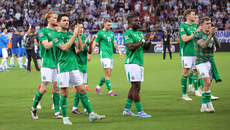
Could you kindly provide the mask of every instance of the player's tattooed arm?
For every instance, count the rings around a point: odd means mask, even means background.
[[[62,51],[63,49],[64,43],[61,43],[58,45],[58,49],[59,47]]]
[[[45,49],[48,50],[53,47],[53,45],[52,41],[50,42],[47,41],[49,40],[45,40],[41,42]]]
[[[197,44],[201,46],[199,47],[206,48],[207,48],[208,44],[211,42],[212,36],[213,35],[209,35],[207,39],[206,40],[202,39],[198,40],[197,43]]]
[[[219,49],[220,47],[221,49],[221,45],[218,40],[216,36],[216,34],[213,38],[215,46]]]

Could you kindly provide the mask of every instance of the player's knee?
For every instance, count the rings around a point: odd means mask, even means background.
[[[67,97],[68,95],[68,89],[62,89],[61,94],[62,96]]]

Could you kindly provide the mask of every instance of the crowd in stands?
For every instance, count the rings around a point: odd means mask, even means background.
[[[66,13],[70,15],[70,22],[73,24],[78,21],[82,22],[86,31],[95,32],[103,28],[103,20],[107,18],[111,18],[113,22],[112,26],[113,30],[122,31],[128,28],[128,24],[125,18],[129,15],[139,15],[141,19],[142,29],[148,31],[167,29],[178,29],[180,24],[184,22],[183,13],[184,10],[190,8],[195,9],[200,18],[204,16],[209,16],[212,18],[213,26],[219,27],[219,30],[230,30],[230,20],[229,16],[230,12],[230,0],[2,0],[0,3],[0,24],[5,23],[6,27],[9,27],[15,30],[21,27],[25,28],[30,23],[35,29],[38,32],[40,28],[47,26],[43,18],[45,13],[52,10],[58,13]]]

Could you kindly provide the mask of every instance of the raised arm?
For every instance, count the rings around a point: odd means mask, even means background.
[[[73,44],[76,37],[77,37],[78,31],[78,27],[75,27],[73,35],[69,40],[67,43],[61,42],[62,43],[58,44],[58,48],[59,48],[64,51],[68,51],[68,50],[72,45]],[[54,42],[57,43],[59,42],[57,37],[56,39],[55,37]]]
[[[149,49],[151,45],[151,41],[155,39],[156,35],[154,32],[153,36],[150,32],[151,35],[147,42],[145,43],[144,48],[145,50],[149,50]]]
[[[187,42],[191,40],[192,38],[193,40],[193,35],[195,34],[191,34],[190,36],[185,35],[181,35],[181,37],[182,41],[186,43]]]
[[[216,32],[216,30],[215,29],[211,29],[210,34],[209,34],[207,39],[206,40],[202,39],[198,40],[197,43],[200,47],[205,48],[207,48],[209,44],[210,43],[212,38]]]
[[[218,49],[221,48],[221,45],[218,40],[216,36],[216,33],[213,37],[214,43],[215,45]]]

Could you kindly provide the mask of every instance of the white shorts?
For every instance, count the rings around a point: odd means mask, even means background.
[[[57,69],[55,68],[47,68],[41,67],[41,81],[44,82],[57,82]]]
[[[8,56],[7,48],[2,48],[2,56],[3,58],[7,58]]]
[[[112,70],[113,66],[113,59],[106,58],[101,58],[100,61],[101,59],[101,63],[103,67],[104,68],[111,68]]]
[[[58,87],[62,88],[71,87],[79,86],[83,84],[83,80],[80,74],[79,70],[74,70],[72,71],[60,73],[58,75]]]
[[[84,73],[80,72],[80,74],[85,84],[86,82],[87,84],[87,73]]]
[[[196,67],[198,71],[201,78],[210,77],[211,81],[212,79],[212,74],[211,67],[211,63],[210,62],[206,62],[204,63],[203,63],[196,65]]]
[[[144,67],[140,66],[136,64],[125,64],[125,67],[127,79],[129,82],[136,82],[138,81],[143,82],[144,80]]]
[[[182,63],[182,67],[185,68],[189,68],[196,69],[195,63],[196,57],[194,56],[182,56],[181,59]]]

